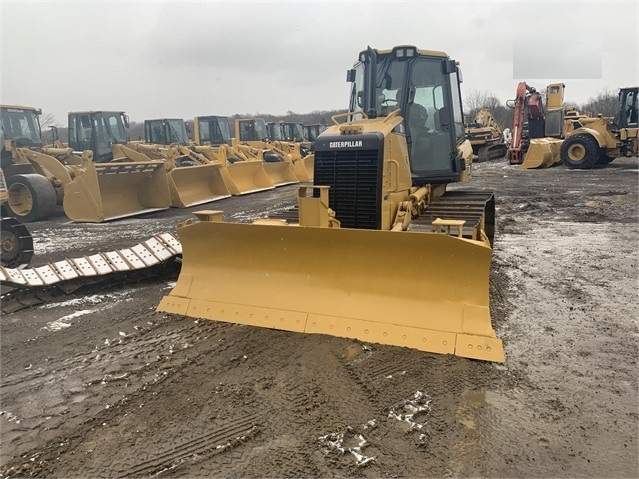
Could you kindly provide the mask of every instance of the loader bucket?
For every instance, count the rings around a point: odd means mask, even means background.
[[[309,175],[309,180],[311,183],[314,179],[314,154],[309,154],[302,158],[302,161]]]
[[[289,161],[280,161],[278,162],[264,162],[263,165],[266,172],[274,186],[282,186],[295,183],[299,183],[300,181],[296,175],[293,168],[293,163]]]
[[[307,168],[304,159],[299,159],[294,161],[293,162],[293,170],[297,179],[300,181],[298,182],[308,183],[312,182],[312,175]]]
[[[488,283],[491,249],[481,243],[437,233],[401,232],[263,224],[224,223],[211,221],[187,222],[177,228],[184,255],[181,272],[175,287],[159,304],[158,311],[214,320],[306,333],[319,333],[377,343],[415,348],[420,350],[499,362],[505,361],[501,340],[496,337],[491,325]]]
[[[532,169],[552,166],[561,162],[560,151],[562,140],[551,138],[539,138],[530,140],[530,144],[522,162],[521,168],[528,169]]]
[[[87,163],[82,169],[76,170],[76,176],[63,186],[63,204],[64,212],[71,220],[81,222],[101,222],[169,208],[171,203],[170,192],[164,163],[160,161],[144,162]]]
[[[231,182],[230,188],[233,195],[242,195],[255,192],[273,189],[275,185],[267,173],[261,161],[236,161],[228,166],[227,169]]]
[[[221,166],[218,164],[207,164],[203,165],[199,165],[179,167],[171,169],[168,173],[168,178],[171,195],[171,206],[179,208],[185,208],[201,204],[215,201],[230,197],[231,193],[225,182],[221,173]]]

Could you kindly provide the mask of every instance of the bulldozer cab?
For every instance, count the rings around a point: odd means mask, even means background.
[[[129,125],[128,116],[122,111],[90,111],[88,112],[72,112],[68,114],[68,123],[69,147],[78,152],[88,150],[93,151],[93,161],[97,163],[104,163],[113,160],[112,144],[125,144],[127,140],[125,130]]]
[[[638,111],[639,105],[637,101],[637,96],[639,91],[639,87],[631,87],[629,88],[622,88],[619,92],[619,109],[614,120],[615,125],[619,128],[637,127],[638,123]]]
[[[14,147],[42,147],[43,145],[39,120],[39,116],[42,112],[38,109],[27,107],[3,105],[0,108],[0,145],[2,149],[1,154],[1,162],[2,168],[13,163],[12,154],[9,147],[4,142],[8,142],[12,143]]]
[[[461,75],[456,63],[440,52],[418,50],[414,47],[396,47],[392,50],[376,51],[370,48],[360,54],[359,62],[349,71],[347,79],[352,82],[350,108],[351,112],[362,112],[369,118],[388,115],[395,110],[400,110],[404,119],[403,127],[407,142],[411,174],[415,185],[458,182],[465,165],[462,159],[458,158],[457,147],[465,138],[465,133],[460,90]]]
[[[232,142],[230,132],[228,117],[222,116],[200,116],[194,118],[194,140],[197,145],[202,145],[209,144],[212,146],[218,146],[224,144],[231,146]]]
[[[145,138],[146,143],[165,145],[175,144],[184,145],[188,145],[188,134],[185,123],[183,119],[155,119],[151,120],[145,120],[144,124]]]

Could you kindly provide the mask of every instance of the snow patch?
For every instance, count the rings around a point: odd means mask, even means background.
[[[62,317],[57,320],[47,323],[48,324],[41,329],[52,331],[58,331],[70,327],[69,321],[74,318],[86,315],[91,313],[95,310],[82,310]]]

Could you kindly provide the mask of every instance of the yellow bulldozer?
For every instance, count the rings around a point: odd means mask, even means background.
[[[465,130],[467,139],[469,140],[473,149],[473,153],[477,156],[477,161],[481,162],[505,157],[507,153],[507,146],[503,140],[503,129],[495,119],[490,110],[486,108],[483,108],[476,113],[473,122],[468,123]]]
[[[333,124],[315,140],[314,185],[302,185],[297,193],[298,210],[248,223],[225,223],[222,211],[205,210],[177,227],[184,258],[176,286],[159,304],[158,311],[209,319],[307,333],[318,333],[503,363],[504,347],[492,328],[489,306],[489,277],[494,229],[495,202],[493,193],[446,187],[469,179],[473,155],[470,143],[465,137],[458,64],[445,53],[400,45],[389,50],[366,49],[346,76],[351,85],[349,113],[333,116]]]
[[[42,111],[33,107],[0,105],[1,159],[10,197],[5,205],[10,214],[24,222],[43,220],[53,215],[58,205],[62,205],[65,214],[73,221],[86,222],[100,222],[170,208],[170,195],[163,163],[158,161],[129,162],[122,158],[114,158],[110,145],[125,142],[124,134],[125,122],[129,121],[122,112],[84,112],[69,116],[69,142],[67,146],[56,140],[53,146],[44,146],[38,117]]]
[[[639,87],[626,87],[620,89],[618,95],[619,101],[617,114],[613,117],[577,115],[565,116],[565,137],[560,150],[561,160],[566,167],[573,169],[587,169],[607,164],[620,157],[637,156],[638,152],[638,125],[637,121],[638,109],[637,96],[639,92]]]

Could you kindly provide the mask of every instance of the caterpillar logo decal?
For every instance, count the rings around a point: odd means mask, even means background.
[[[344,148],[346,147],[351,148],[358,147],[362,147],[363,143],[361,140],[357,140],[359,141],[338,141],[330,142],[329,144],[329,148]]]

